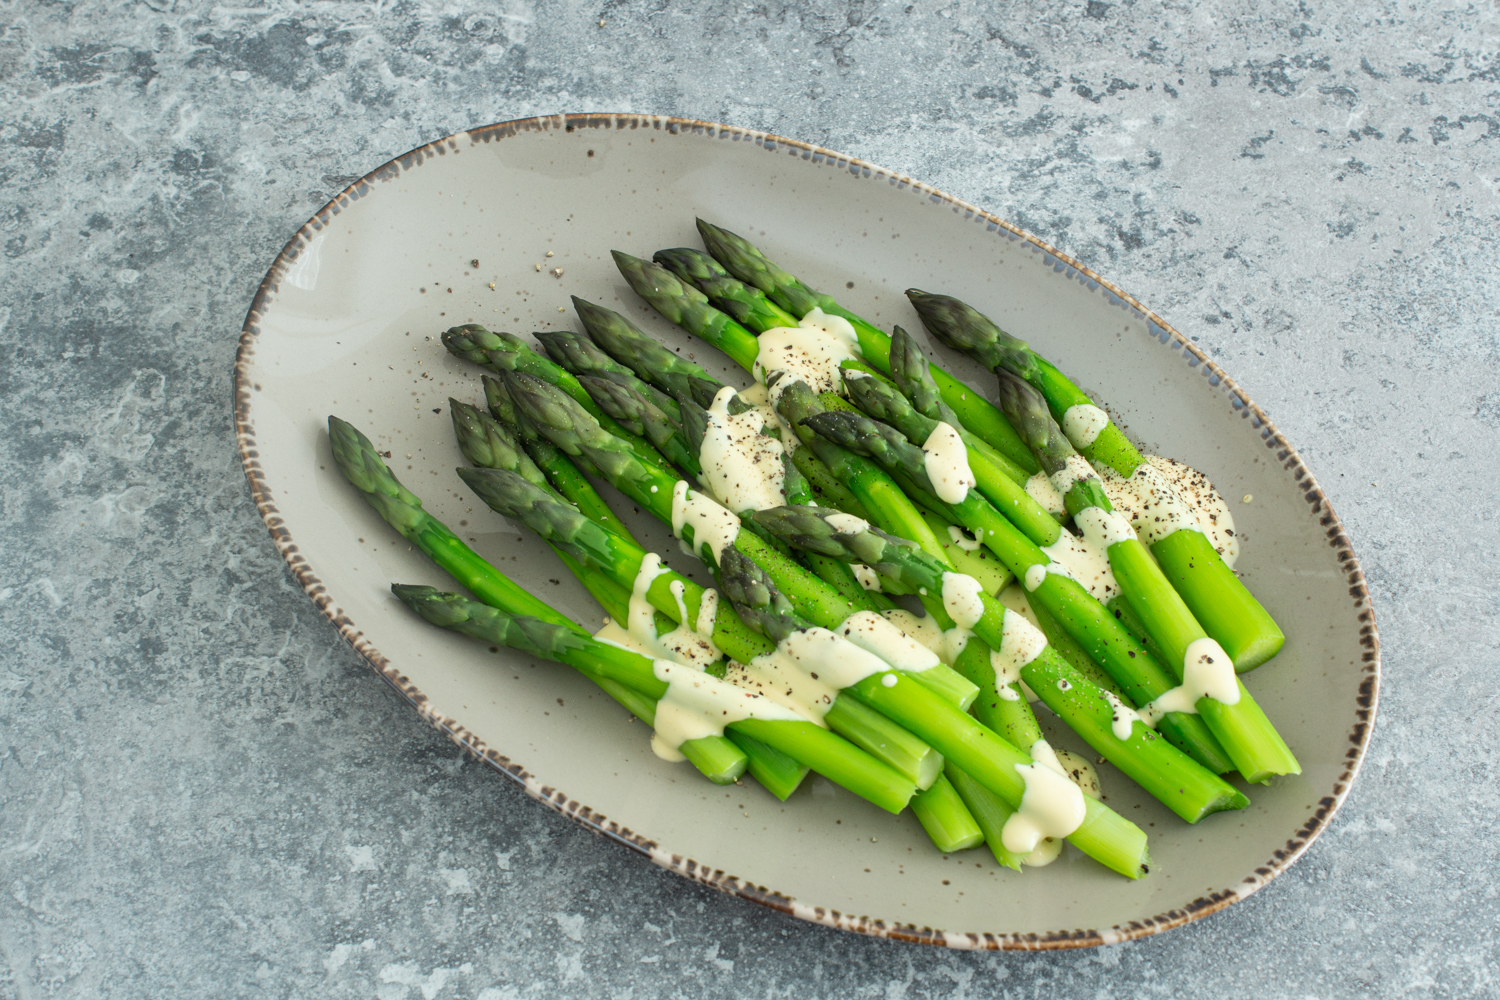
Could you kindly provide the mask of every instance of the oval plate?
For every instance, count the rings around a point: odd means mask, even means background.
[[[1377,705],[1379,645],[1362,573],[1339,521],[1298,455],[1236,384],[1185,338],[1122,291],[1034,237],[919,182],[830,151],[766,134],[703,122],[639,115],[572,115],[507,122],[436,141],[387,163],[341,193],[293,236],[270,269],[249,311],[240,341],[234,382],[237,436],[256,505],[297,579],[347,640],[437,728],[550,807],[690,878],[800,918],[845,930],[960,948],[1057,948],[1122,941],[1183,924],[1249,895],[1295,861],[1340,806],[1360,766]],[[1148,449],[1204,469],[1233,503],[1246,546],[1238,569],[1289,636],[1284,652],[1244,680],[1300,757],[1304,773],[1251,791],[1252,807],[1187,827],[1109,766],[1099,768],[1109,804],[1150,833],[1153,871],[1138,883],[1115,876],[1069,847],[1053,867],[1017,876],[979,850],[946,857],[934,851],[909,813],[894,818],[814,777],[785,805],[751,783],[721,789],[651,755],[647,730],[577,674],[436,630],[413,618],[387,591],[391,582],[455,585],[375,516],[333,467],[324,421],[333,412],[361,427],[388,455],[395,473],[482,555],[578,621],[599,622],[598,608],[541,542],[483,509],[451,472],[462,460],[451,435],[448,396],[483,403],[477,369],[445,354],[437,334],[464,321],[502,330],[575,329],[571,293],[610,305],[735,385],[748,375],[652,313],[622,282],[607,253],[697,244],[695,214],[747,235],[792,272],[877,324],[922,328],[901,293],[909,285],[961,295],[1063,367]],[[635,518],[643,541],[699,576],[662,527]],[[939,361],[975,387],[992,382],[976,365],[938,348]],[[1055,741],[1083,749],[1065,729]]]

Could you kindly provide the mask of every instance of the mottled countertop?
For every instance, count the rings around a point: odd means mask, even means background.
[[[1500,663],[1496,481],[1500,474],[1500,22],[1490,4],[1053,2],[1008,4],[541,2],[86,3],[0,4],[0,842],[0,997],[699,997],[1471,997],[1500,993],[1496,673]],[[251,503],[230,430],[230,372],[239,326],[259,280],[286,238],[335,191],[397,153],[476,124],[566,110],[644,111],[724,121],[820,143],[921,178],[1026,227],[1134,292],[1223,363],[1270,413],[1322,482],[1363,560],[1383,638],[1381,715],[1362,776],[1342,813],[1293,870],[1231,910],[1155,939],[1078,953],[975,955],[870,940],[802,924],[684,881],[544,809],[428,728],[337,636],[284,570]]]

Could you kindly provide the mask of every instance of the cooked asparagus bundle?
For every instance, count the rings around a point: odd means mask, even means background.
[[[1141,487],[1152,495],[1151,516],[1138,525],[1166,575],[1208,634],[1230,655],[1238,672],[1250,670],[1277,654],[1286,639],[1276,623],[1227,566],[1171,488],[1134,447],[1104,411],[1048,361],[973,308],[953,297],[909,289],[907,294],[931,334],[997,372],[1007,371],[1038,389],[1073,445],[1098,466],[1107,466],[1123,478],[1139,478]]]

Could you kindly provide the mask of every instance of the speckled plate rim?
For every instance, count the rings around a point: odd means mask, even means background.
[[[1360,564],[1336,514],[1301,457],[1242,388],[1193,343],[1127,293],[1044,241],[978,208],[919,181],[844,154],[769,133],[703,121],[630,113],[585,113],[518,119],[463,132],[420,146],[385,163],[346,188],[305,223],[284,246],[260,284],[241,330],[233,377],[234,418],[237,443],[252,496],[276,546],[299,584],[349,643],[433,726],[478,760],[519,784],[528,795],[589,829],[648,856],[654,863],[702,884],[812,923],[867,935],[959,949],[1041,950],[1097,946],[1142,938],[1201,919],[1251,895],[1291,866],[1327,826],[1347,796],[1366,753],[1378,705],[1380,678],[1380,649],[1377,628]],[[815,169],[831,168],[941,204],[1000,238],[1025,242],[1044,264],[1104,296],[1108,302],[1147,324],[1148,334],[1202,373],[1273,453],[1318,520],[1345,574],[1363,645],[1355,718],[1340,775],[1305,824],[1289,833],[1285,844],[1237,884],[1200,896],[1184,907],[1115,927],[1018,934],[954,933],[809,905],[668,850],[538,780],[520,763],[497,752],[455,718],[444,714],[374,646],[334,601],[315,571],[300,552],[266,486],[256,440],[249,369],[263,320],[286,270],[335,215],[429,159],[457,151],[461,145],[499,142],[524,133],[582,129],[648,130],[712,140],[752,143],[770,153],[790,154]]]

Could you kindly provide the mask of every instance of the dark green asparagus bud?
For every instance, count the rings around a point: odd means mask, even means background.
[[[884,468],[897,470],[923,489],[935,493],[925,470],[925,453],[896,429],[858,413],[828,410],[805,418],[802,423],[820,436],[857,454],[875,459]]]
[[[535,486],[555,493],[542,470],[533,462],[513,435],[494,416],[450,397],[450,412],[459,446],[465,458],[477,467],[508,469],[516,472]]]
[[[1035,454],[1044,471],[1049,475],[1063,469],[1067,460],[1077,453],[1052,416],[1045,399],[1035,388],[1008,370],[1002,369],[997,372],[1000,406],[1018,433]]]
[[[528,482],[519,474],[503,469],[458,468],[458,475],[491,509],[526,525],[542,537],[580,560],[602,565],[609,565],[615,556],[610,533],[585,516],[576,508]]]
[[[709,415],[706,409],[690,398],[683,397],[679,401],[679,411],[681,415],[684,435],[690,447],[697,453],[701,452],[704,437],[707,431]]]
[[[491,414],[520,441],[522,445],[539,467],[547,468],[543,456],[559,450],[516,410],[506,387],[497,379],[487,375],[482,377],[483,386]],[[563,453],[564,457],[574,464],[586,475],[600,477],[599,471],[585,455],[569,456]]]
[[[1043,472],[1050,476],[1067,468],[1068,461],[1078,455],[1073,446],[1053,417],[1045,399],[1038,390],[1007,369],[996,370],[999,388],[1000,407],[1022,438],[1032,450]],[[1106,510],[1112,509],[1098,475],[1091,475],[1088,479],[1077,482],[1069,490],[1065,500],[1069,513],[1074,514],[1085,507],[1096,506]]]
[[[719,308],[741,324],[759,332],[778,327],[795,327],[799,319],[773,303],[759,288],[746,284],[733,276],[711,256],[698,250],[687,247],[657,251],[654,261],[697,287]]]
[[[911,335],[900,326],[894,326],[889,359],[890,374],[898,389],[912,404],[917,411],[933,420],[946,422],[955,427],[963,426],[951,407],[944,401],[931,373],[930,363],[921,347]]]
[[[429,586],[392,584],[391,591],[404,603],[421,617],[433,624],[489,643],[503,645],[543,659],[565,662],[568,654],[588,648],[589,640],[575,630],[528,616],[510,614],[452,593],[443,593]]]
[[[856,518],[820,507],[789,505],[755,512],[754,521],[770,533],[797,548],[849,563],[868,565],[882,575],[905,585],[914,591],[924,587],[936,592],[941,588],[943,575],[948,567],[912,542],[884,532]]]
[[[657,407],[651,399],[610,378],[579,376],[580,383],[600,408],[627,428],[649,440],[670,462],[696,476],[701,470],[697,449],[691,448],[680,424],[665,412]],[[680,414],[682,409],[674,403],[674,409]]]
[[[798,616],[790,601],[778,590],[768,574],[758,565],[734,547],[726,547],[720,563],[720,582],[723,593],[733,604],[742,621],[774,642],[779,642],[796,632],[811,627],[810,623]]]
[[[334,458],[346,478],[363,493],[373,508],[405,537],[411,540],[418,529],[425,525],[427,519],[420,498],[405,488],[384,464],[373,445],[362,433],[343,420],[330,415],[328,425]]]
[[[914,442],[925,441],[937,426],[939,420],[928,417],[917,411],[909,399],[889,383],[875,377],[854,375],[846,370],[844,380],[849,400],[870,417],[891,424]]]
[[[831,298],[811,290],[794,276],[768,259],[752,243],[737,235],[698,218],[697,227],[709,252],[736,278],[765,292],[775,303],[794,315],[803,317],[814,308],[821,308],[832,303]]]
[[[675,400],[655,387],[640,379],[628,368],[618,363],[589,339],[576,333],[553,331],[534,334],[547,350],[549,356],[574,375],[580,377],[590,375],[616,383],[644,397],[674,420],[678,419]]]
[[[521,339],[509,333],[494,333],[477,324],[466,324],[450,328],[441,335],[441,340],[447,350],[456,356],[495,371],[516,370],[518,365],[525,365],[529,355],[535,356],[535,352]]]
[[[620,479],[637,480],[647,477],[646,468],[629,444],[607,431],[571,397],[540,379],[521,373],[506,373],[504,383],[518,415],[522,416],[544,436],[568,455],[587,458],[604,478],[613,482]]]
[[[921,317],[927,330],[945,344],[970,355],[992,370],[1007,369],[1028,380],[1034,377],[1037,367],[1036,358],[1026,343],[1004,332],[986,316],[959,300],[949,296],[929,293],[913,288],[905,292]]]
[[[660,372],[678,373],[714,381],[703,368],[671,351],[643,332],[627,319],[618,313],[574,296],[573,303],[590,337],[613,358],[625,365],[641,378],[649,380]]]
[[[554,361],[576,375],[590,374],[599,375],[609,372],[632,374],[630,369],[616,361],[590,340],[571,331],[538,331],[533,334]]]
[[[646,408],[650,404],[639,395],[620,385],[602,378],[589,375],[579,375],[579,380],[593,400],[610,416],[633,433],[644,435],[645,431],[642,419]]]

